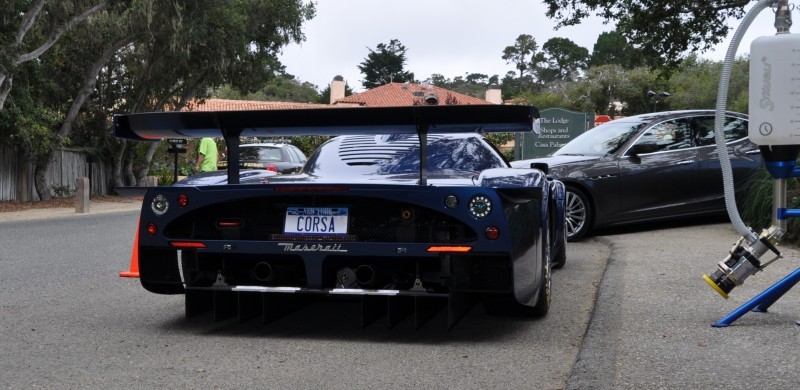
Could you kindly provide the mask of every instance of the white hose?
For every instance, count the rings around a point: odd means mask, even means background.
[[[759,13],[772,5],[773,0],[760,0],[745,16],[735,32],[727,51],[719,82],[715,118],[715,139],[722,172],[726,206],[729,217],[734,228],[749,242],[755,241],[759,237],[741,220],[736,204],[732,170],[724,133],[725,115],[727,104],[727,96],[731,70],[735,59],[736,52],[744,34],[752,22]]]

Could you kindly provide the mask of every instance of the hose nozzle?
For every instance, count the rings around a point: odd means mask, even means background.
[[[747,237],[741,237],[734,245],[725,259],[717,264],[717,269],[710,274],[703,275],[704,280],[718,293],[724,298],[728,299],[728,294],[737,286],[743,284],[746,279],[782,256],[774,245],[786,232],[781,228],[774,225],[763,231],[761,235],[751,242],[746,242]],[[762,265],[760,258],[768,251],[772,251],[777,256]]]

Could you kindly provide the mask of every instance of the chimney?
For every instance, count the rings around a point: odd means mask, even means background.
[[[492,84],[487,87],[485,100],[493,104],[503,104],[501,90],[499,86],[495,84]]]
[[[438,105],[439,101],[438,94],[434,91],[427,91],[426,93],[425,91],[423,98],[424,102],[428,105]]]
[[[336,75],[330,85],[330,104],[334,104],[336,101],[345,97],[345,81],[341,75]]]

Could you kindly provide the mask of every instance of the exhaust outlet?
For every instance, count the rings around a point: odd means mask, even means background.
[[[264,262],[260,262],[255,265],[252,271],[253,276],[257,281],[264,282],[269,282],[273,281],[274,277],[273,273],[272,268],[268,263]]]
[[[300,267],[294,264],[277,264],[265,262],[259,262],[252,268],[251,273],[252,277],[258,282],[273,285],[281,284],[292,285],[296,285],[302,281],[304,275]]]
[[[380,288],[384,287],[391,282],[392,278],[388,271],[381,269],[376,269],[368,265],[362,265],[357,267],[355,271],[356,282],[363,287],[376,288]]]

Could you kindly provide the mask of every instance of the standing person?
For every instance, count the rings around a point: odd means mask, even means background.
[[[195,169],[197,172],[216,171],[217,159],[217,145],[213,139],[209,137],[206,137],[201,139],[198,149],[198,157]]]

